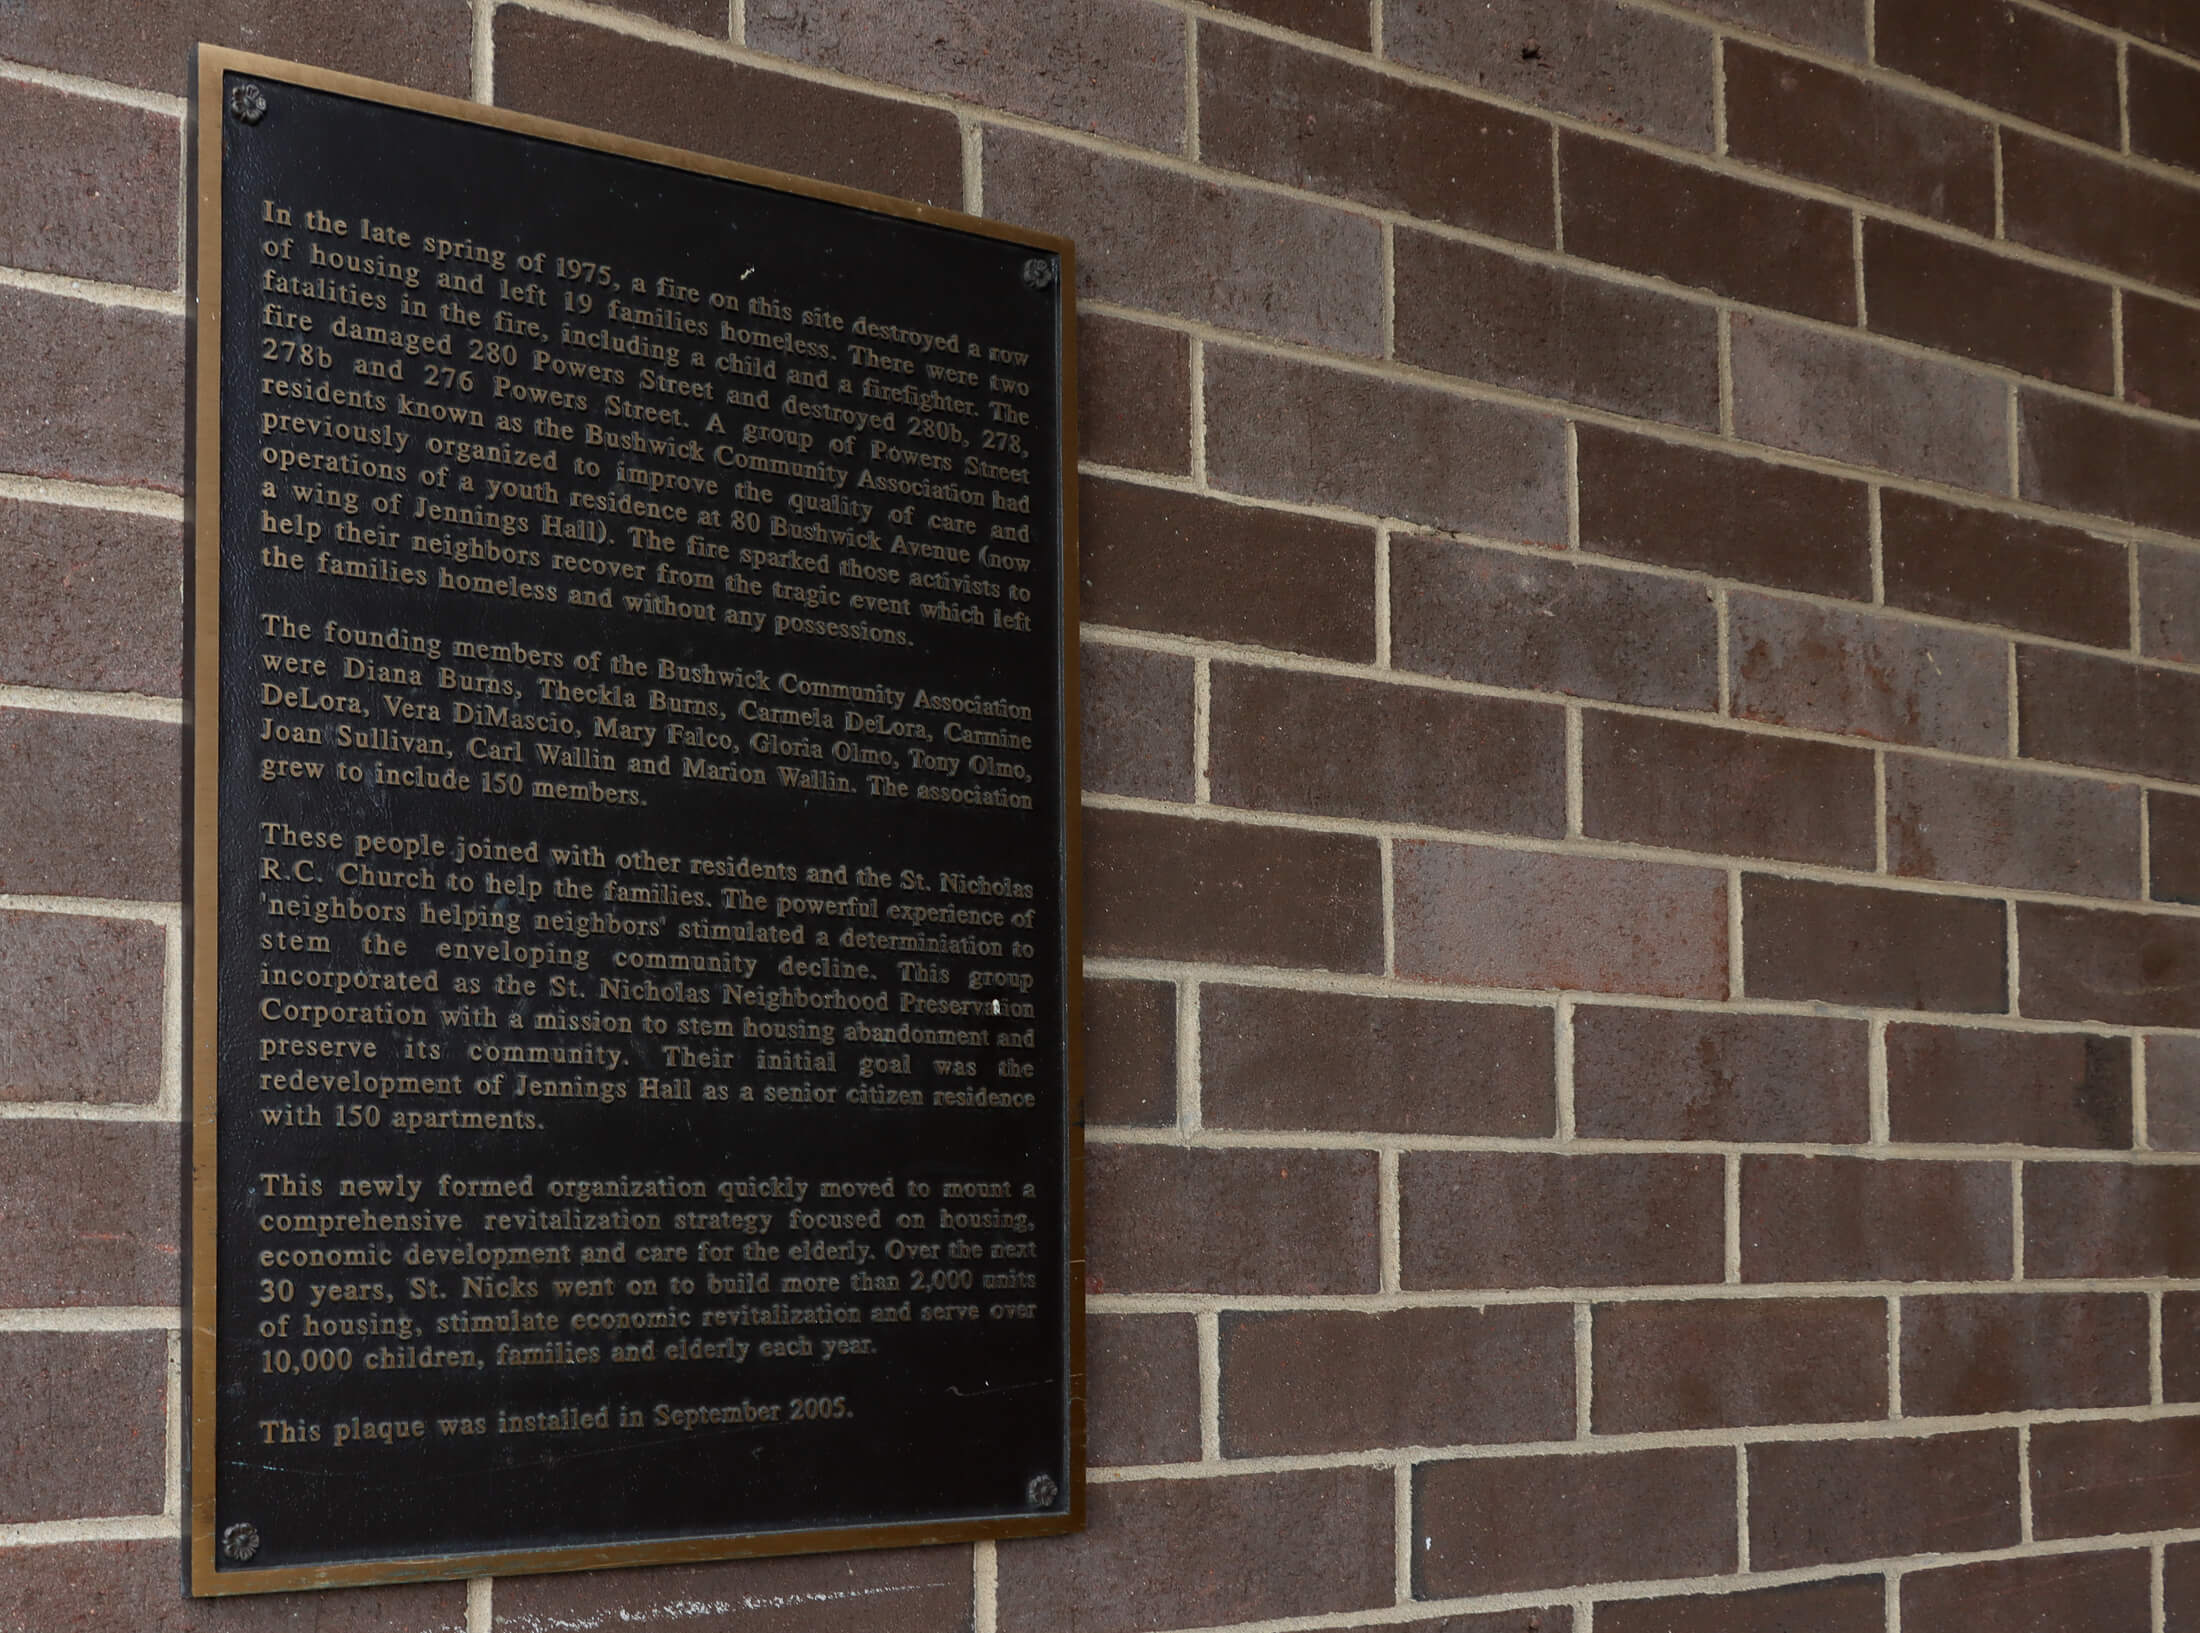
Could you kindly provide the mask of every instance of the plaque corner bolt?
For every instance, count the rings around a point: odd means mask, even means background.
[[[232,88],[228,101],[230,113],[239,121],[248,125],[256,125],[266,113],[268,104],[265,93],[257,83],[243,82]]]
[[[1056,278],[1056,269],[1052,259],[1045,257],[1031,257],[1023,263],[1021,271],[1022,281],[1027,289],[1037,292],[1051,288]]]
[[[259,1551],[261,1539],[256,1527],[249,1523],[240,1522],[228,1526],[221,1533],[221,1549],[226,1558],[241,1563],[250,1560]]]
[[[1027,1487],[1027,1498],[1030,1506],[1035,1509],[1045,1510],[1053,1507],[1059,1495],[1058,1482],[1050,1475],[1042,1473],[1032,1478]]]

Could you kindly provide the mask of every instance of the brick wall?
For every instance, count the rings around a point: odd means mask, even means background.
[[[2200,1628],[2200,660],[2200,8],[2177,0],[786,0],[59,0],[0,9],[0,1628],[548,1633],[619,1626],[913,1633],[1122,1633],[1215,1626],[1607,1633]],[[1061,1541],[191,1605],[178,1597],[183,89],[194,38],[261,49],[1073,234],[1082,259],[1093,1525]]]

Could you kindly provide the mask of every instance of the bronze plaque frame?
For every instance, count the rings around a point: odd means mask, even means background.
[[[190,1312],[185,1367],[189,1403],[184,1530],[189,1590],[211,1596],[1051,1535],[1082,1529],[1085,1506],[1085,1392],[1081,974],[1081,875],[1078,800],[1075,261],[1070,241],[965,214],[248,52],[198,45],[187,147],[192,157],[190,291],[196,320],[187,327],[193,399],[187,464],[192,567],[187,579],[191,693],[186,705],[192,833],[187,855],[189,1245]],[[555,1547],[499,1549],[264,1569],[219,1568],[216,1551],[217,1257],[212,1250],[221,1195],[217,1111],[217,1005],[220,800],[221,468],[224,74],[243,73],[301,87],[1025,246],[1060,258],[1059,450],[1061,567],[1063,850],[1065,1181],[1068,1460],[1059,1512]]]

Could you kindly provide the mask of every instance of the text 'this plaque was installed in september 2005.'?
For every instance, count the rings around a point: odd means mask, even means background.
[[[189,1560],[194,1592],[224,1593],[1056,1532],[1081,1523],[1083,1492],[1071,258],[1058,238],[289,64],[201,47],[197,75]]]

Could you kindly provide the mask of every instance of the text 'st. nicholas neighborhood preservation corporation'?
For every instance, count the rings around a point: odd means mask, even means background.
[[[1081,1520],[1075,801],[1068,245],[1037,234],[206,47],[198,71],[190,1562],[198,1593],[1061,1531]]]

